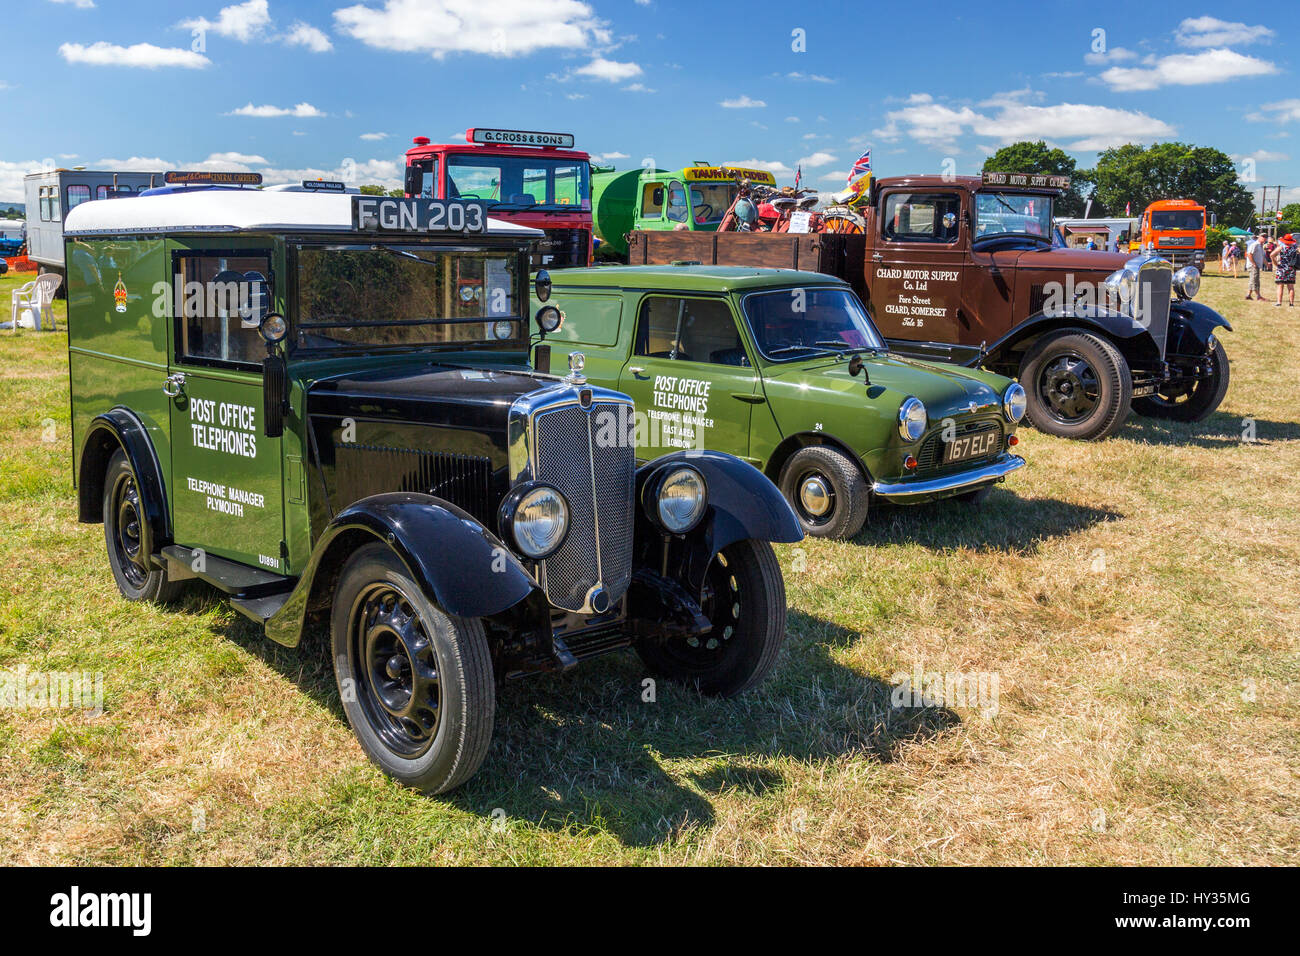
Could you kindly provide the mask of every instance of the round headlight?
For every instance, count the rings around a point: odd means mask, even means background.
[[[1026,411],[1027,405],[1027,399],[1025,391],[1019,384],[1013,382],[1005,391],[1003,397],[1003,405],[1004,415],[1010,423],[1017,423],[1022,419]]]
[[[540,560],[555,552],[563,542],[569,526],[569,508],[562,494],[556,489],[542,484],[522,492],[513,502],[509,497],[503,505],[503,523],[507,525],[510,535],[521,552],[531,559]]]
[[[914,442],[920,439],[924,432],[927,422],[927,413],[924,404],[918,399],[914,397],[909,397],[901,404],[898,414],[899,426],[899,433],[907,442]]]
[[[1181,299],[1193,299],[1199,291],[1201,280],[1201,272],[1194,266],[1189,265],[1178,270],[1173,277],[1173,286],[1176,293]]]
[[[498,320],[493,323],[492,329],[494,337],[499,340],[509,339],[513,333],[514,322],[507,320]]]
[[[537,312],[535,319],[540,329],[545,333],[549,334],[559,329],[563,321],[563,314],[554,306],[545,306]]]
[[[1111,274],[1104,283],[1111,299],[1115,301],[1122,312],[1137,301],[1138,277],[1134,271],[1126,267]]]
[[[264,340],[269,344],[274,344],[283,340],[287,333],[287,323],[284,317],[277,313],[268,313],[259,324],[259,331]]]
[[[653,504],[659,525],[671,533],[683,534],[695,527],[703,516],[707,503],[707,491],[703,477],[695,468],[682,466],[667,472],[657,484],[657,497]]]

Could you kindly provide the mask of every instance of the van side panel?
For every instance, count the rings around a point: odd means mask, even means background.
[[[74,482],[80,471],[82,447],[91,419],[119,405],[127,408],[141,420],[152,442],[162,471],[164,487],[170,487],[170,433],[168,400],[161,390],[167,374],[169,326],[165,304],[154,306],[167,279],[163,240],[154,238],[72,239],[67,242],[68,321]]]

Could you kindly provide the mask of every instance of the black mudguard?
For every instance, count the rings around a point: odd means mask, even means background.
[[[1095,306],[1088,306],[1053,315],[1038,313],[1029,317],[988,346],[984,357],[977,357],[966,364],[973,366],[986,365],[990,358],[1000,358],[1020,341],[1062,328],[1076,328],[1096,332],[1115,341],[1131,362],[1134,356],[1149,361],[1159,361],[1159,347],[1151,332],[1126,314]]]
[[[1217,328],[1222,328],[1232,332],[1231,326],[1223,316],[1213,309],[1203,304],[1188,300],[1177,300],[1171,306],[1168,351],[1174,353],[1200,355],[1208,350],[1210,338]]]
[[[361,499],[337,514],[319,537],[306,568],[285,605],[266,624],[267,636],[286,646],[298,645],[317,576],[324,568],[337,568],[354,551],[359,534],[387,544],[405,564],[413,579],[423,587],[429,599],[448,614],[469,618],[489,617],[509,609],[539,590],[534,578],[504,543],[466,512],[441,498],[415,493],[387,493]]]
[[[145,544],[147,552],[154,554],[171,541],[171,530],[166,490],[159,461],[145,426],[133,412],[120,406],[93,418],[82,442],[77,479],[80,521],[88,523],[102,522],[102,507],[104,470],[117,445],[123,449],[135,474],[148,525],[149,539]]]
[[[673,453],[654,459],[637,470],[636,479],[638,510],[637,534],[658,540],[662,534],[645,515],[643,493],[647,480],[660,469],[678,464],[692,465],[703,475],[707,487],[708,508],[700,524],[686,536],[682,581],[692,594],[699,595],[707,567],[717,553],[735,542],[747,539],[792,543],[803,539],[804,533],[791,507],[773,483],[755,467],[736,457],[721,452],[693,450]]]

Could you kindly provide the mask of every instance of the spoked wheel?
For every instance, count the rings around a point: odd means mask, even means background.
[[[827,209],[823,216],[824,231],[829,233],[848,234],[865,234],[865,220],[861,215],[847,207],[834,207]]]
[[[786,606],[783,578],[773,550],[767,542],[746,540],[733,544],[715,556],[707,571],[700,601],[702,611],[713,625],[709,633],[683,639],[647,640],[637,644],[637,653],[653,673],[698,688],[702,693],[732,697],[759,683],[770,672],[785,636]]]
[[[165,570],[154,566],[150,557],[152,549],[147,518],[137,478],[124,452],[120,448],[111,458],[106,472],[102,514],[109,563],[120,592],[129,600],[164,603],[173,599],[184,585],[169,580]]]
[[[780,489],[793,508],[806,534],[819,537],[851,538],[861,530],[868,512],[870,490],[863,473],[851,459],[838,449],[826,446],[808,446],[795,453],[785,465],[780,476]]]
[[[1230,378],[1230,364],[1222,344],[1216,339],[1212,342],[1209,354],[1211,373],[1209,377],[1200,379],[1159,392],[1151,396],[1135,399],[1133,403],[1134,410],[1145,416],[1187,422],[1201,421],[1217,409],[1226,394]]]
[[[495,703],[492,664],[481,622],[447,615],[428,600],[395,553],[378,542],[358,549],[345,565],[335,593],[331,626],[336,678],[346,714],[365,752],[383,771],[406,784],[431,793],[446,792],[464,783],[481,765],[491,740]]]
[[[1043,431],[1068,438],[1097,439],[1107,437],[1120,427],[1129,414],[1132,388],[1131,376],[1126,360],[1110,342],[1088,333],[1067,330],[1044,336],[1027,354],[1021,366],[1020,379],[1026,391],[1029,416],[1036,427]]]

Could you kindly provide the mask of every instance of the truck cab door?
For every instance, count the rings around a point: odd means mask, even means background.
[[[637,459],[648,460],[678,449],[702,448],[748,457],[751,411],[766,400],[755,367],[727,299],[719,297],[693,297],[674,295],[648,295],[640,302],[631,352],[620,375],[619,388],[634,399],[637,415]]]
[[[269,303],[272,277],[270,250],[178,251],[173,254],[173,271],[186,294],[173,297],[174,340],[164,392],[171,398],[173,535],[177,544],[276,572],[284,567],[281,439],[265,437],[262,368],[266,350],[257,327],[256,302],[259,277],[264,283],[264,301]]]
[[[878,212],[873,218],[868,282],[873,319],[888,340],[919,344],[919,348],[903,348],[907,351],[923,351],[929,343],[962,343],[969,337],[958,316],[965,273],[969,238],[962,191],[938,188],[887,190],[878,200]]]

